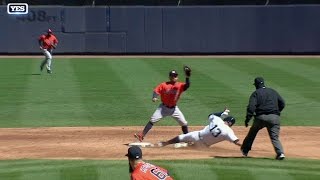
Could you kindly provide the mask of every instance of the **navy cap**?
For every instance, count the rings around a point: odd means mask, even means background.
[[[139,146],[133,146],[129,148],[128,151],[128,153],[124,156],[126,156],[130,159],[141,159],[142,157],[142,151]]]
[[[253,85],[265,84],[264,83],[264,79],[261,77],[256,77],[254,80],[254,84]]]
[[[178,76],[178,74],[176,70],[172,70],[169,72],[169,76]]]

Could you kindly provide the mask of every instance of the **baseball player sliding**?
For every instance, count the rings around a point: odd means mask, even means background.
[[[201,130],[200,131],[196,131],[190,132],[186,134],[182,134],[171,139],[167,141],[157,143],[159,147],[182,142],[188,143],[192,142],[196,145],[203,145],[208,147],[212,145],[220,142],[226,140],[230,141],[239,146],[241,146],[237,137],[234,133],[231,127],[235,122],[235,118],[231,116],[227,113],[231,112],[226,108],[223,112],[213,113],[208,116],[209,124]]]
[[[177,105],[180,95],[190,87],[191,68],[187,66],[184,66],[183,69],[185,73],[186,78],[185,83],[178,82],[178,75],[177,71],[173,70],[169,72],[169,81],[160,83],[154,90],[153,93],[152,101],[155,102],[158,100],[158,96],[160,96],[162,102],[155,111],[141,133],[134,134],[134,138],[135,136],[141,143],[148,132],[152,128],[155,123],[159,121],[163,118],[169,116],[173,117],[179,124],[181,127],[184,134],[188,133],[188,127],[187,122],[183,114]]]
[[[52,57],[52,51],[57,47],[58,41],[55,35],[53,35],[53,33],[51,29],[48,29],[46,35],[41,35],[38,40],[40,47],[40,49],[45,56],[45,59],[41,62],[40,69],[42,71],[44,67],[46,65],[47,73],[52,73],[51,67]]]

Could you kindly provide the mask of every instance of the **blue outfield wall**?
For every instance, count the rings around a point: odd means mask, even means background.
[[[54,52],[59,53],[119,53],[123,54],[130,53],[203,53],[210,54],[221,53],[225,54],[232,53],[320,53],[320,6],[313,6],[309,5],[299,6],[289,5],[291,6],[182,6],[178,7],[120,6],[75,7],[63,6],[29,6],[29,15],[11,15],[7,14],[6,6],[0,6],[0,53],[4,54],[27,53],[40,53],[37,38],[48,28],[53,29],[60,42],[58,47]]]

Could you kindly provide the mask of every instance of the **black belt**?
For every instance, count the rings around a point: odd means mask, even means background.
[[[175,106],[168,106],[164,104],[163,103],[164,106],[170,109],[177,107]]]

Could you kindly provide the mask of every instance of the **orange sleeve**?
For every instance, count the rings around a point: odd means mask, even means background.
[[[162,84],[159,84],[154,90],[154,92],[158,94],[159,96],[161,94]]]
[[[58,39],[54,36],[53,43],[56,44],[58,43]]]

